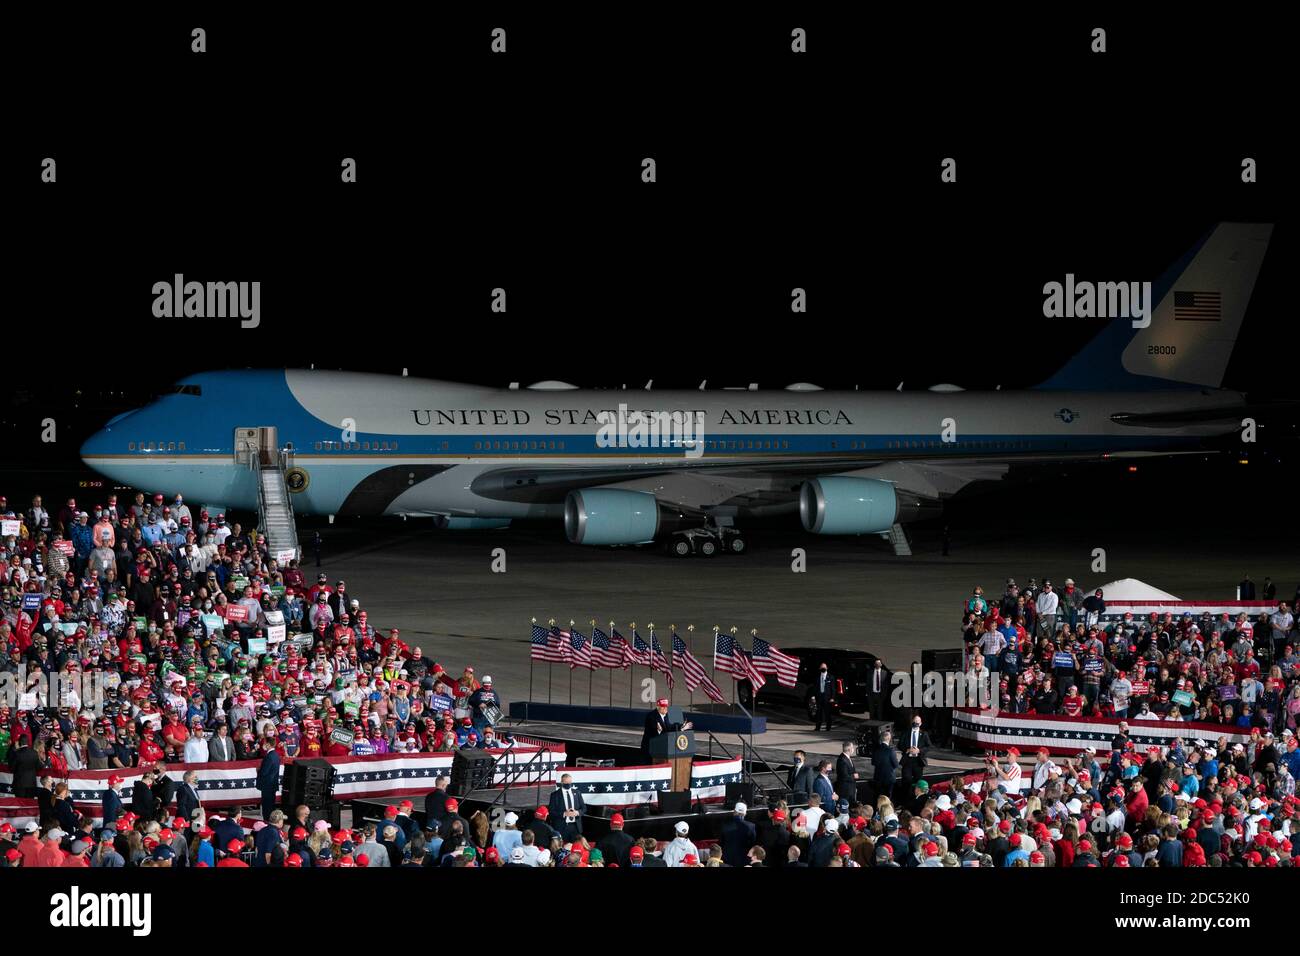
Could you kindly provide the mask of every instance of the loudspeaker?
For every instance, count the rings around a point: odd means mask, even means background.
[[[856,741],[859,747],[868,754],[879,746],[881,730],[892,729],[893,721],[881,720],[866,720],[861,722],[856,734]]]
[[[725,788],[725,803],[728,808],[734,808],[734,804],[738,801],[742,801],[749,806],[753,806],[755,799],[755,788],[753,782],[742,782],[738,783],[726,783]]]
[[[960,648],[955,650],[929,649],[922,650],[921,659],[922,670],[926,672],[963,672],[963,652]]]
[[[321,809],[329,802],[334,785],[335,769],[329,762],[321,758],[306,758],[297,760],[286,766],[282,783],[282,797],[286,805],[293,807],[304,804],[315,810]]]
[[[465,748],[454,751],[450,781],[449,792],[457,796],[464,796],[474,790],[490,787],[493,780],[495,764],[495,757],[487,751]]]
[[[686,815],[691,813],[691,796],[689,792],[662,791],[657,794],[659,813],[669,815]]]

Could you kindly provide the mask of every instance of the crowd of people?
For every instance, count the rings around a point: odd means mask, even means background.
[[[1059,591],[1047,579],[1040,585],[1032,578],[1023,590],[1011,579],[1000,597],[989,600],[977,586],[963,608],[963,634],[971,673],[989,672],[996,709],[1015,714],[1038,714],[1208,723],[1278,737],[1286,730],[1300,733],[1300,628],[1291,603],[1283,600],[1263,614],[1155,614],[1138,619],[1131,613],[1109,615],[1101,588],[1085,595],[1068,577]],[[1265,600],[1276,598],[1276,589],[1266,581]]]
[[[787,798],[752,808],[736,803],[712,839],[693,839],[688,821],[676,821],[673,840],[634,839],[617,813],[600,839],[587,839],[564,776],[549,804],[503,817],[495,829],[481,810],[466,816],[442,777],[424,800],[422,821],[409,800],[388,808],[383,819],[335,827],[301,805],[288,814],[277,806],[278,758],[438,751],[511,745],[496,729],[502,706],[490,679],[467,667],[456,678],[402,641],[396,628],[379,634],[358,597],[320,573],[313,584],[295,559],[281,568],[258,535],[174,498],[139,496],[122,508],[113,496],[87,513],[72,499],[53,517],[38,498],[20,515],[0,495],[0,515],[11,532],[0,539],[3,667],[24,683],[19,708],[0,705],[0,754],[13,774],[14,796],[36,798],[38,810],[20,829],[0,820],[0,867],[716,867],[1288,867],[1300,815],[1296,622],[1286,601],[1255,620],[1164,615],[1110,620],[1101,591],[1084,596],[1068,578],[1059,593],[1048,581],[1021,589],[1012,580],[996,602],[977,589],[962,610],[971,670],[993,673],[1001,711],[1119,718],[1110,751],[1057,760],[1042,749],[1031,764],[1014,749],[990,763],[983,780],[932,787],[920,773],[928,741],[916,717],[899,751],[888,736],[873,758],[873,780],[859,783],[850,743],[838,762],[795,763]],[[178,777],[168,765],[261,760],[262,814],[246,820],[238,808],[205,808],[191,768]],[[1191,731],[1163,747],[1137,748],[1123,719],[1209,722],[1249,735],[1246,744]],[[128,795],[113,773],[99,815],[79,813],[68,784],[71,770],[144,769]],[[53,679],[91,673],[102,677],[107,699],[83,702]]]
[[[138,821],[163,822],[162,809],[186,784],[167,772],[168,763],[200,764],[275,758],[453,751],[463,747],[510,747],[514,740],[496,731],[503,710],[491,677],[466,667],[456,676],[402,641],[398,628],[377,632],[360,598],[322,572],[309,579],[296,559],[280,567],[263,538],[218,514],[188,507],[182,496],[140,495],[124,506],[112,495],[86,512],[71,497],[56,515],[47,511],[38,495],[21,514],[0,495],[0,518],[8,523],[0,540],[0,671],[18,691],[16,701],[0,701],[0,761],[12,770],[14,797],[37,797],[43,824],[55,823],[65,853],[71,850],[79,823],[66,786],[70,771],[147,768],[150,773],[130,797]],[[81,699],[81,693],[91,687],[104,691],[102,700]]]

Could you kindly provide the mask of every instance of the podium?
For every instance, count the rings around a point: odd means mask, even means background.
[[[661,734],[649,741],[650,755],[657,764],[666,763],[671,766],[671,778],[670,789],[675,792],[689,792],[691,770],[695,748],[695,739],[693,730],[681,730]]]

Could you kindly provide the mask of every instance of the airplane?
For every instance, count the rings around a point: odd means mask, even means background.
[[[1142,329],[1128,316],[1115,318],[1061,370],[1032,390],[977,391],[939,385],[925,392],[830,391],[802,383],[778,390],[583,390],[559,381],[495,388],[407,377],[325,370],[239,370],[206,372],[183,378],[151,405],[113,418],[81,447],[84,464],[119,483],[247,509],[258,508],[259,467],[280,469],[296,514],[430,516],[450,528],[499,527],[521,518],[563,521],[569,541],[587,545],[644,545],[682,528],[736,524],[754,516],[798,514],[805,530],[820,534],[877,534],[939,512],[945,499],[973,481],[999,478],[1012,464],[1175,453],[1202,448],[1204,439],[1237,431],[1253,408],[1242,393],[1219,388],[1272,233],[1271,224],[1220,223],[1153,285],[1151,323]],[[602,441],[600,427],[619,403],[697,423],[694,440],[650,447]]]

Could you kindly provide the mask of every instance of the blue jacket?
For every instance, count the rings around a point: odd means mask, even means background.
[[[123,812],[123,804],[119,795],[114,790],[105,790],[102,798],[103,822],[103,827],[110,829]]]
[[[834,792],[830,782],[823,774],[818,774],[814,781],[814,790],[821,798],[821,806],[829,812],[832,812],[834,808]]]
[[[263,758],[257,774],[257,786],[260,791],[279,791],[279,778],[281,763],[278,752],[272,750]]]
[[[1181,867],[1183,859],[1183,846],[1178,840],[1162,840],[1157,849],[1157,859],[1161,867]]]

